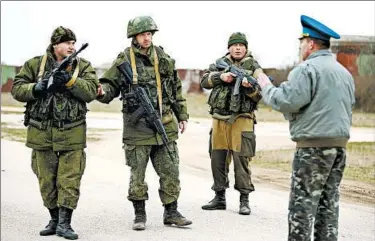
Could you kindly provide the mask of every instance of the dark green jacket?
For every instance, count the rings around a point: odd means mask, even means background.
[[[161,79],[163,96],[162,101],[162,121],[167,134],[170,141],[178,139],[178,122],[188,120],[188,116],[186,102],[182,95],[182,90],[181,81],[177,75],[175,68],[175,61],[167,55],[161,47],[153,45],[148,50],[147,55],[141,54],[139,50],[133,47],[135,55],[135,59],[138,76],[138,85],[146,90],[148,97],[152,103],[155,110],[159,113],[159,108],[157,100],[157,90],[156,77],[154,67],[154,58],[153,49],[155,47],[159,62],[159,70]],[[143,117],[136,125],[131,124],[129,120],[132,114],[137,107],[124,96],[132,91],[129,85],[124,85],[123,77],[116,67],[117,65],[130,60],[130,48],[126,48],[125,51],[120,53],[110,68],[104,74],[100,81],[106,94],[98,98],[98,102],[109,103],[121,94],[123,103],[123,119],[124,123],[123,130],[123,143],[131,145],[158,145],[162,144],[161,136],[151,129]]]
[[[36,98],[33,94],[33,87],[36,83],[42,58],[44,56],[37,56],[27,61],[15,77],[11,93],[16,100],[27,103],[25,118],[28,128],[26,146],[38,150],[46,150],[53,149],[54,151],[73,150],[83,149],[86,145],[86,126],[85,121],[87,109],[86,103],[90,102],[96,98],[99,82],[94,69],[88,61],[82,58],[73,62],[72,75],[78,64],[79,70],[78,75],[74,84],[64,92],[58,93],[48,93],[46,97]],[[52,71],[57,64],[50,45],[47,50],[47,59],[43,76]]]

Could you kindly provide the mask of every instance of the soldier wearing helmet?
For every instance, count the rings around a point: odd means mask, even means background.
[[[177,202],[180,192],[179,167],[179,157],[176,141],[178,137],[178,126],[182,133],[186,130],[188,117],[186,101],[182,96],[181,80],[178,78],[174,59],[167,55],[162,48],[153,44],[152,40],[153,34],[159,30],[153,19],[148,16],[141,16],[130,20],[127,29],[127,37],[132,38],[131,45],[118,55],[112,66],[106,71],[100,81],[102,86],[97,99],[103,103],[109,103],[121,94],[123,105],[123,140],[126,160],[126,164],[130,167],[131,173],[128,195],[128,199],[134,204],[135,218],[133,225],[133,230],[144,230],[146,221],[145,202],[148,198],[148,187],[145,181],[145,173],[149,158],[160,179],[159,195],[164,207],[164,224],[182,226],[193,224],[177,210]],[[173,159],[169,156],[166,148],[161,141],[161,137],[142,116],[135,124],[130,121],[140,107],[134,98],[132,86],[137,85],[144,88],[153,107],[158,113],[166,131],[169,141],[168,146],[175,156]],[[127,83],[116,66],[124,62],[128,61],[132,67],[133,77]]]
[[[213,120],[212,129],[210,133],[209,149],[213,178],[214,182],[212,188],[216,194],[213,200],[201,208],[205,210],[215,210],[226,209],[226,201],[225,192],[229,185],[228,177],[229,165],[232,158],[234,163],[235,181],[234,188],[240,192],[240,200],[239,213],[243,215],[249,215],[251,211],[249,204],[249,193],[255,190],[251,178],[250,162],[255,153],[255,136],[254,132],[255,116],[254,112],[257,108],[257,104],[262,98],[259,86],[250,84],[244,76],[237,96],[233,95],[234,86],[238,77],[226,69],[219,69],[215,63],[210,65],[202,77],[201,82],[201,87],[212,90],[208,102]],[[244,70],[247,74],[255,77],[263,71],[248,49],[248,43],[245,34],[239,32],[235,32],[229,37],[228,44],[229,53],[217,60],[224,60],[228,65],[235,65]]]
[[[86,104],[96,99],[99,82],[94,69],[88,61],[83,58],[75,58],[69,67],[65,70],[58,71],[53,77],[53,88],[47,88],[48,74],[54,69],[56,65],[75,52],[76,35],[70,29],[60,26],[53,31],[48,48],[45,55],[35,57],[27,61],[15,77],[11,93],[16,100],[27,103],[25,114],[25,125],[28,126],[26,146],[32,149],[31,167],[39,182],[40,190],[44,205],[49,211],[51,219],[47,226],[40,232],[40,236],[58,235],[71,240],[79,238],[70,225],[73,211],[77,206],[80,195],[80,182],[85,170],[86,156],[84,149],[86,145],[86,117],[87,109]]]

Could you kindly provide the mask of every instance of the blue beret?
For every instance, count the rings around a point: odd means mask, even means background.
[[[301,15],[301,20],[302,28],[303,26],[301,37],[298,39],[301,39],[305,37],[310,37],[320,39],[325,41],[329,41],[331,37],[337,39],[341,38],[339,37],[341,36],[334,31],[318,21],[312,18],[305,15]]]

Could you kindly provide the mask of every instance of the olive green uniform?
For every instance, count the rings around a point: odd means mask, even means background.
[[[72,74],[78,67],[78,74],[76,79],[73,73],[73,83],[65,92],[59,92],[49,93],[45,96],[41,98],[36,98],[33,94],[33,87],[38,80],[38,76],[40,69],[43,56],[38,56],[27,61],[15,77],[11,93],[16,100],[27,103],[25,115],[25,125],[27,125],[27,135],[26,146],[33,149],[32,154],[32,169],[38,178],[42,197],[45,206],[50,209],[62,206],[75,210],[80,194],[80,181],[85,169],[86,157],[84,150],[86,146],[86,123],[85,121],[87,109],[86,104],[96,98],[96,94],[99,83],[95,71],[89,62],[81,57],[73,62]],[[53,52],[51,44],[47,50],[46,56],[47,56],[43,75],[45,75],[53,69],[56,65],[56,61]]]
[[[123,140],[127,165],[131,167],[131,173],[128,200],[147,200],[148,196],[147,192],[148,188],[145,180],[145,173],[149,157],[160,179],[160,187],[159,192],[161,201],[165,204],[173,202],[177,200],[180,192],[179,169],[179,159],[176,141],[178,137],[178,122],[188,120],[186,102],[181,93],[181,81],[178,77],[175,69],[174,60],[167,55],[161,47],[153,45],[149,48],[146,55],[142,54],[139,49],[132,46],[119,54],[113,64],[100,80],[106,94],[98,98],[99,102],[108,103],[121,94],[123,103],[123,119],[124,123],[123,132]],[[116,66],[131,59],[130,54],[130,48],[134,50],[136,68],[138,75],[138,85],[146,90],[149,99],[158,113],[160,111],[158,100],[155,66],[155,57],[157,57],[161,81],[162,97],[162,122],[169,140],[169,148],[173,153],[173,161],[169,156],[166,147],[164,146],[160,135],[156,133],[143,117],[135,124],[131,123],[130,119],[135,111],[139,106],[132,97],[132,86],[123,84],[123,77]]]

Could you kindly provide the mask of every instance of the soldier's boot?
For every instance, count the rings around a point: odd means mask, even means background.
[[[58,222],[59,209],[56,207],[57,208],[49,209],[48,208],[51,218],[51,219],[48,224],[45,228],[46,229],[41,230],[39,234],[42,236],[56,235],[56,229]]]
[[[74,240],[78,239],[78,236],[74,231],[71,226],[71,221],[73,210],[65,207],[60,207],[59,212],[59,219],[57,227],[56,232],[57,235],[66,238],[64,239]]]
[[[249,204],[249,194],[241,194],[240,197],[240,201],[239,214],[246,215],[250,215],[251,211]]]
[[[132,228],[134,230],[145,230],[146,226],[145,227],[147,216],[146,218],[145,204],[145,200],[135,200],[137,201],[132,201],[133,203],[135,213],[135,217]]]
[[[201,208],[205,210],[225,210],[226,208],[226,203],[225,190],[221,190],[223,191],[217,191],[215,196],[213,200],[212,200],[207,204],[202,206]]]
[[[174,201],[174,202],[164,205],[164,210],[163,221],[165,225],[173,225],[173,224],[180,227],[183,226],[191,225],[192,223],[193,222],[189,220],[184,217],[177,209],[177,201]]]

